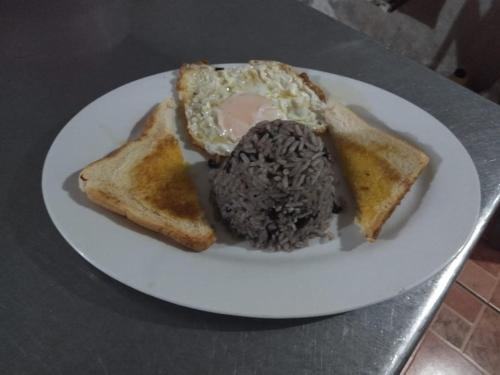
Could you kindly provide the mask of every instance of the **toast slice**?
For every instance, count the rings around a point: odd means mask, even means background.
[[[281,62],[262,60],[253,60],[239,66],[222,68],[202,62],[181,65],[177,83],[177,91],[186,126],[193,143],[211,155],[229,156],[241,137],[229,135],[231,130],[225,129],[221,122],[220,111],[226,101],[239,95],[257,95],[268,100],[269,107],[276,111],[273,117],[264,120],[273,120],[279,118],[285,120],[292,120],[305,124],[318,134],[326,131],[326,123],[324,119],[324,112],[326,96],[322,89],[310,80],[306,73],[300,73],[290,66]],[[263,113],[258,110],[252,113]]]
[[[206,220],[198,199],[196,188],[188,173],[188,167],[184,161],[179,143],[172,130],[175,119],[176,106],[172,99],[168,99],[158,105],[147,118],[143,132],[137,139],[127,143],[103,158],[90,164],[81,171],[79,178],[79,185],[91,201],[116,213],[125,216],[130,220],[146,228],[160,233],[182,245],[196,251],[207,249],[215,240],[214,232]]]
[[[414,183],[419,175],[429,162],[429,157],[417,148],[402,140],[370,125],[346,107],[338,103],[331,102],[326,112],[326,117],[329,123],[329,130],[339,157],[343,173],[352,191],[357,204],[356,221],[368,241],[375,241],[383,225]]]

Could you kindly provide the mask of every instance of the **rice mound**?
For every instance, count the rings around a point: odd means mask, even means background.
[[[293,121],[276,120],[271,122],[265,121],[254,126],[241,140],[229,157],[212,176],[212,196],[223,220],[234,232],[250,241],[257,248],[270,248],[276,250],[289,250],[306,246],[309,239],[319,236],[326,236],[333,213],[338,211],[335,189],[336,180],[332,158],[321,139],[305,126]]]

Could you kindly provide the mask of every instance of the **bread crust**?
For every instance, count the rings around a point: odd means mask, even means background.
[[[172,106],[172,102],[165,101],[154,109],[147,118],[144,127],[143,131],[139,137],[126,143],[102,158],[91,163],[82,170],[79,176],[79,184],[81,189],[86,193],[89,200],[117,214],[124,216],[131,221],[141,226],[161,234],[194,251],[201,251],[206,249],[215,242],[215,235],[213,231],[210,227],[201,213],[201,219],[197,220],[193,225],[200,226],[202,230],[197,231],[187,230],[186,226],[175,217],[169,217],[168,220],[151,220],[151,216],[157,213],[149,212],[145,215],[137,210],[128,206],[120,196],[119,191],[115,194],[109,192],[102,188],[91,186],[92,171],[99,167],[111,162],[127,153],[132,144],[143,141],[146,137],[154,137],[152,133],[155,126],[160,121],[159,117],[165,105]],[[169,131],[163,137],[175,137]]]
[[[394,198],[394,202],[389,210],[383,212],[372,225],[366,228],[362,228],[366,238],[369,242],[373,242],[377,239],[384,224],[389,218],[397,207],[401,202],[413,185],[424,168],[427,163],[416,173],[410,178],[406,180],[402,183],[403,188],[401,190]]]

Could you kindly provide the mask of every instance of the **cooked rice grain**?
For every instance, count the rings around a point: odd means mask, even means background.
[[[339,212],[335,194],[335,178],[332,159],[322,140],[305,126],[292,121],[275,120],[271,122],[262,122],[253,127],[241,140],[230,156],[213,175],[212,184],[212,195],[222,218],[234,232],[250,240],[253,245],[259,248],[270,248],[276,250],[288,250],[306,246],[309,239],[319,236],[326,236],[333,212]]]

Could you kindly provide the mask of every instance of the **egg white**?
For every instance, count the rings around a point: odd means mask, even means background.
[[[260,95],[270,99],[278,114],[280,119],[297,121],[315,130],[325,127],[325,121],[323,115],[325,103],[319,99],[316,93],[307,86],[301,78],[284,70],[278,62],[256,61],[245,65],[217,70],[213,67],[208,65],[202,65],[190,74],[189,88],[191,92],[190,99],[185,105],[185,112],[188,122],[189,131],[197,143],[201,144],[209,154],[229,155],[238,142],[219,124],[217,112],[220,105],[230,96],[243,93]]]

